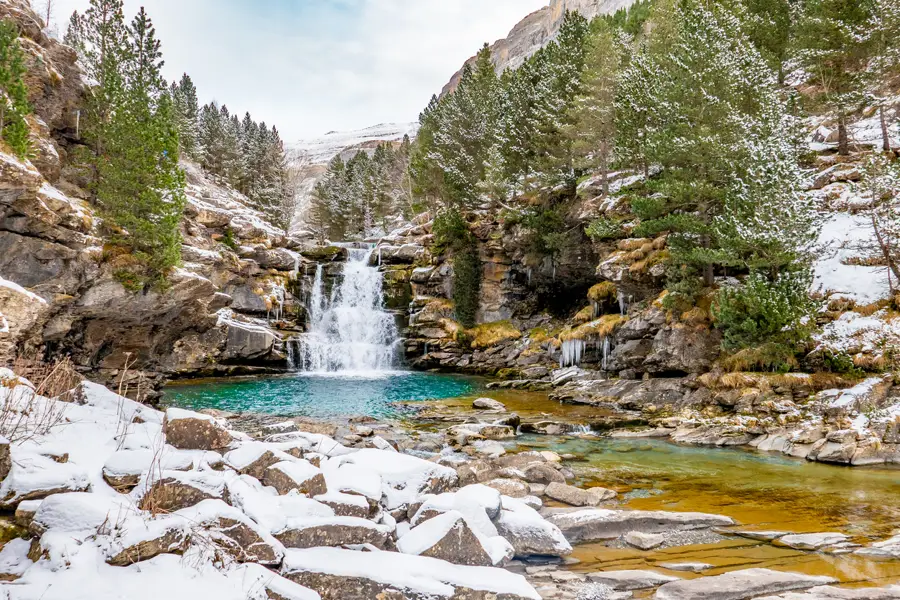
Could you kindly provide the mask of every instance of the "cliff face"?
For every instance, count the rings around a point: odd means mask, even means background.
[[[288,317],[298,306],[289,291],[304,260],[288,248],[292,244],[285,232],[272,225],[241,195],[211,180],[195,166],[186,163],[188,204],[182,228],[184,265],[171,273],[168,290],[128,291],[115,277],[116,269],[130,259],[105,244],[82,174],[70,165],[67,157],[82,144],[77,131],[78,112],[85,89],[75,51],[43,34],[40,22],[25,0],[13,0],[0,4],[0,17],[15,20],[22,32],[21,43],[29,58],[26,81],[34,114],[29,117],[35,156],[26,162],[0,150],[0,366],[20,358],[37,359],[69,355],[79,370],[105,383],[116,382],[127,365],[131,380],[152,383],[177,375],[241,372],[283,367],[282,340],[293,325]]]
[[[609,14],[632,5],[635,0],[552,0],[549,5],[527,16],[512,29],[506,38],[496,41],[491,47],[493,61],[499,74],[508,68],[516,69],[528,58],[555,38],[567,11],[577,12],[590,19],[603,14]],[[444,87],[441,94],[447,94],[455,89],[461,75],[460,69]]]

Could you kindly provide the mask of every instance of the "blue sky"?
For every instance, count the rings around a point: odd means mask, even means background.
[[[166,60],[165,75],[171,79],[188,71],[199,89],[201,101],[216,100],[241,114],[249,110],[254,117],[279,127],[287,141],[320,135],[331,130],[356,129],[383,122],[415,120],[429,99],[482,43],[502,38],[522,17],[546,4],[545,0],[124,0],[128,19],[143,4],[157,26]],[[63,32],[72,10],[85,10],[90,0],[55,0],[55,19]]]

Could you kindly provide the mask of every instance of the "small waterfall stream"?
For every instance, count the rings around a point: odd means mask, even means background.
[[[349,257],[344,266],[342,275],[333,288],[330,298],[326,297],[322,264],[318,264],[307,308],[309,315],[309,331],[301,339],[288,342],[288,352],[292,367],[299,371],[322,373],[370,374],[389,371],[396,365],[398,330],[393,316],[383,309],[382,274],[377,267],[368,266],[373,249],[349,249]]]

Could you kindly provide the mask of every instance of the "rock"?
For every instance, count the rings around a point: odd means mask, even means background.
[[[401,553],[433,557],[456,564],[475,566],[491,566],[496,564],[477,533],[470,528],[462,514],[456,511],[451,511],[428,520],[412,529],[398,540],[397,548]],[[509,559],[513,548],[509,547]]]
[[[280,450],[268,446],[262,443],[243,443],[238,449],[228,452],[225,456],[225,461],[243,475],[249,475],[259,480],[263,479],[268,468],[281,462],[291,462],[296,458]]]
[[[654,534],[632,531],[624,536],[624,541],[628,544],[639,549],[647,551],[658,547],[664,543],[666,538],[660,534]]]
[[[201,472],[195,471],[187,472],[165,471],[161,473],[150,473],[138,488],[133,491],[134,496],[140,499],[138,504],[140,509],[154,513],[169,513],[194,506],[205,500],[221,499],[225,498],[227,494],[223,477],[218,472]],[[160,477],[152,481],[148,481],[150,477]]]
[[[497,478],[492,480],[487,481],[483,484],[497,490],[503,495],[513,498],[523,498],[531,494],[529,485],[518,480],[512,479]]]
[[[0,483],[9,473],[12,466],[12,462],[10,452],[10,441],[0,435]]]
[[[127,566],[167,553],[181,554],[188,545],[189,533],[183,522],[177,522],[173,519],[169,518],[155,522],[139,522],[137,518],[132,518],[117,526],[116,531],[117,535],[108,551],[106,562],[114,566]]]
[[[685,572],[698,573],[715,567],[712,565],[707,563],[693,562],[687,562],[683,563],[662,563],[657,566],[677,572]]]
[[[547,464],[535,464],[527,466],[523,471],[523,475],[526,482],[530,483],[534,483],[547,485],[554,482],[565,484],[565,478],[558,470]]]
[[[8,474],[0,484],[0,509],[13,510],[23,501],[43,499],[53,495],[69,492],[82,492],[90,489],[90,477],[80,466],[70,463],[60,463],[47,456],[22,452],[17,453]]]
[[[621,571],[610,571],[591,573],[587,576],[591,582],[603,584],[608,586],[615,591],[626,591],[639,590],[656,587],[661,585],[679,580],[679,578],[665,575],[651,571],[641,570],[623,570]]]
[[[473,401],[472,406],[475,409],[492,411],[497,412],[502,412],[506,411],[506,406],[502,403],[496,400],[489,398],[480,398]]]
[[[109,457],[103,467],[103,478],[112,487],[120,491],[136,487],[140,482],[151,470],[155,470],[157,474],[161,471],[189,471],[195,467],[214,468],[222,464],[222,457],[216,452],[205,452],[179,451],[167,446],[158,452],[150,449],[120,450]]]
[[[29,540],[21,539],[13,539],[4,545],[0,551],[0,582],[10,582],[15,581],[21,578],[33,563],[27,556],[31,545]]]
[[[381,549],[385,545],[390,529],[383,525],[379,525],[365,519],[354,517],[334,517],[332,518],[313,518],[301,520],[280,531],[274,532],[274,536],[287,548],[295,548],[299,549],[337,546],[370,544]]]
[[[559,527],[566,539],[573,543],[585,543],[608,539],[614,539],[633,531],[645,533],[660,533],[729,526],[735,524],[732,519],[724,516],[701,513],[683,513],[660,511],[627,511],[595,509],[554,514],[548,520]]]
[[[849,536],[841,533],[828,532],[826,533],[792,534],[780,537],[775,541],[776,545],[781,545],[800,550],[817,550],[821,548],[845,542],[849,540]]]
[[[803,592],[790,592],[776,596],[767,596],[758,600],[900,600],[900,587],[894,586],[887,588],[869,588],[855,589],[839,588],[827,586],[813,588]]]
[[[900,536],[896,536],[881,542],[876,542],[869,547],[856,550],[855,554],[880,558],[891,558],[893,559],[900,558]]]
[[[305,495],[314,496],[324,494],[328,491],[325,478],[321,471],[306,460],[301,459],[291,462],[284,461],[268,467],[265,472],[263,483],[276,489],[280,495],[286,495],[294,489]]]
[[[512,544],[516,557],[525,557],[533,555],[562,557],[571,554],[572,548],[569,542],[557,526],[546,520],[536,511],[520,500],[503,497],[503,508],[496,522],[497,532]]]
[[[223,449],[232,443],[232,437],[230,433],[219,425],[214,418],[193,412],[175,408],[169,408],[166,412],[163,428],[166,438],[166,442],[176,448],[187,450],[205,450],[210,451]]]
[[[605,501],[610,500],[616,497],[617,493],[614,491],[599,487],[586,489],[582,489],[562,483],[556,482],[550,482],[543,493],[552,499],[574,506],[596,506]]]
[[[744,538],[762,541],[772,541],[789,534],[789,532],[777,531],[732,531],[733,534]]]
[[[14,519],[16,524],[22,527],[28,528],[32,522],[37,511],[43,501],[41,500],[22,501],[16,508]]]
[[[227,328],[226,348],[222,356],[222,360],[251,360],[263,357],[272,352],[276,339],[274,333],[267,328],[255,325],[247,324],[232,320],[228,320],[224,323]]]
[[[305,550],[288,550],[280,573],[288,579],[318,592],[323,600],[426,600],[437,597],[477,600],[496,598],[500,600],[540,600],[540,597],[524,577],[498,568],[458,566],[434,558],[399,553],[379,552],[360,552],[335,548],[317,548]]]
[[[659,588],[654,596],[654,600],[747,600],[767,594],[775,594],[788,591],[799,590],[834,583],[834,578],[808,575],[754,568],[736,571],[713,577],[704,577],[697,579],[668,583]]]

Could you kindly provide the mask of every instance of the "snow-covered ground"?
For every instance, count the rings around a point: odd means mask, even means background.
[[[345,151],[370,142],[378,142],[401,141],[406,134],[414,138],[420,125],[415,123],[393,123],[381,124],[360,130],[348,131],[332,131],[319,138],[301,140],[290,146],[291,152],[303,156],[307,163],[311,165],[328,163],[335,156]]]
[[[826,219],[819,239],[820,253],[815,265],[814,291],[832,292],[843,297],[855,299],[859,304],[869,304],[885,298],[889,295],[888,273],[886,268],[844,264],[847,260],[862,255],[859,248],[862,243],[872,243],[873,233],[871,225],[865,216],[845,213],[834,213]]]

